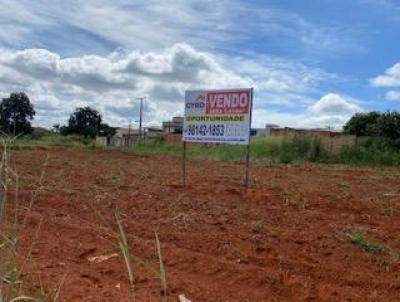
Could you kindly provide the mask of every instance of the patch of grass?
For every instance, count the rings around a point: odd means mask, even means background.
[[[17,138],[10,148],[18,150],[41,149],[50,149],[59,147],[68,148],[95,148],[95,141],[89,138],[85,138],[77,135],[73,135],[63,136],[59,134],[53,133],[49,133],[39,138],[35,138],[30,136],[25,136]]]
[[[300,135],[296,135],[292,137],[284,137],[279,146],[279,162],[282,163],[312,162],[317,162],[321,161],[329,155],[324,150],[319,139]]]
[[[400,251],[394,251],[393,254],[393,256],[397,257],[395,258],[400,258]]]
[[[255,222],[252,225],[252,231],[255,233],[265,233],[266,229],[266,225],[265,225],[264,221],[260,220]]]
[[[284,190],[284,194],[285,204],[292,207],[299,209],[299,210],[308,208],[308,203],[306,199],[304,198],[304,194],[298,190],[288,189],[290,188],[285,188]]]
[[[168,301],[169,290],[167,284],[166,274],[164,262],[161,250],[161,246],[158,233],[155,231],[155,239],[157,254],[159,265],[159,270],[155,269],[149,262],[141,258],[134,255],[130,250],[127,238],[122,222],[121,216],[117,208],[115,212],[115,217],[118,228],[118,232],[117,236],[121,254],[124,261],[126,270],[127,270],[130,287],[130,301],[135,302],[136,300],[136,292],[135,288],[136,286],[135,275],[133,269],[133,262],[135,261],[145,268],[151,273],[155,276],[160,279],[161,286],[162,300],[164,302]]]
[[[292,139],[285,139],[270,136],[268,137],[261,137],[253,138],[251,144],[251,159],[257,161],[267,164],[312,161],[318,161],[324,153],[318,141],[314,139],[299,136]],[[240,161],[245,159],[246,151],[246,146],[232,145],[196,144],[187,144],[187,156],[193,158],[203,158],[227,161]],[[182,151],[182,144],[165,144],[161,142],[149,142],[136,145],[128,150],[135,153],[164,154],[181,155]]]
[[[115,216],[119,231],[119,238],[118,238],[120,250],[122,255],[125,262],[125,266],[128,274],[128,278],[130,286],[130,300],[133,302],[137,301],[136,300],[135,287],[135,278],[132,267],[132,256],[128,243],[127,239],[122,223],[120,215],[118,211],[116,211]]]
[[[163,297],[163,301],[167,302],[166,301],[168,300],[168,290],[166,276],[165,268],[163,259],[161,251],[161,246],[158,234],[159,233],[155,232],[156,245],[158,258],[159,260],[160,274],[160,279]]]
[[[340,163],[344,164],[357,165],[400,166],[400,149],[391,146],[387,141],[387,139],[377,138],[368,138],[356,144],[351,146],[347,146],[343,147],[337,155],[333,159],[335,163]]]
[[[291,137],[258,137],[252,138],[251,145],[251,159],[269,165],[279,163],[289,164],[290,163],[302,163],[307,162],[337,164],[360,165],[375,165],[400,166],[400,150],[392,147],[378,139],[373,139],[361,140],[356,144],[349,146],[345,145],[337,154],[332,154],[325,150],[319,138],[300,135],[295,135]],[[232,160],[236,161],[245,159],[246,147],[234,145],[218,145],[196,144],[187,144],[187,156],[193,158],[203,158],[223,160]],[[182,152],[182,144],[165,144],[159,141],[151,141],[138,144],[128,150],[137,153],[170,154],[179,156]]]
[[[1,136],[0,139],[2,148],[0,164],[0,301],[8,302],[17,301],[41,301],[41,300],[27,296],[23,293],[24,289],[22,280],[24,264],[31,260],[31,252],[33,244],[27,255],[23,259],[19,249],[19,241],[22,231],[26,226],[26,220],[32,207],[33,197],[27,209],[28,212],[23,220],[18,219],[18,214],[20,211],[20,207],[18,195],[19,185],[19,179],[15,165],[12,164],[10,148],[15,140],[5,136]],[[12,189],[14,196],[13,200],[7,198]],[[23,261],[21,266],[17,266],[17,258]],[[41,222],[38,227],[37,233],[39,233]],[[36,194],[31,195],[36,196]]]
[[[132,147],[128,149],[130,151],[135,153],[148,154],[166,154],[177,155],[181,154],[181,145],[179,144],[164,144],[160,142],[145,142],[147,143],[142,143]]]
[[[384,252],[388,249],[383,245],[375,242],[370,241],[363,233],[359,232],[348,232],[346,235],[348,241],[353,244],[357,246],[364,251],[369,252],[367,253],[379,254]]]
[[[381,214],[385,216],[389,216],[391,217],[396,216],[399,212],[398,206],[397,208],[392,202],[388,201],[383,206],[381,212]]]
[[[269,165],[279,163],[301,163],[308,162],[338,164],[361,165],[375,165],[400,166],[400,149],[394,147],[384,139],[376,138],[363,139],[353,145],[346,145],[336,154],[331,154],[323,148],[321,141],[318,137],[310,137],[302,135],[296,135],[285,137],[253,137],[251,143],[251,159]],[[60,147],[67,148],[84,148],[89,149],[102,148],[96,146],[95,141],[89,138],[85,138],[76,135],[64,136],[54,133],[50,133],[38,138],[27,136],[17,138],[12,148],[17,149],[38,149],[36,148],[48,149]],[[188,144],[187,149],[187,153],[188,157],[197,158],[204,158],[231,161],[241,161],[245,159],[246,150],[245,146],[232,145],[198,144]],[[159,140],[149,140],[124,149],[136,153],[181,155],[182,151],[182,145],[178,143],[174,144],[168,144],[164,143]]]
[[[124,183],[124,179],[123,175],[111,175],[109,178],[111,183],[113,184],[111,185],[118,187],[123,185]]]

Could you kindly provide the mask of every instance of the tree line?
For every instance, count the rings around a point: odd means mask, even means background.
[[[34,131],[31,124],[36,114],[34,107],[26,93],[20,92],[17,93],[11,93],[9,97],[2,99],[0,103],[0,131],[6,134],[14,136],[30,134]],[[63,125],[57,124],[53,126],[54,131],[63,135],[70,135],[74,134],[92,138],[96,137],[98,135],[111,136],[115,134],[116,129],[103,122],[101,114],[96,110],[88,106],[84,107],[78,107],[69,117],[67,125]]]
[[[366,113],[358,113],[352,116],[343,128],[344,133],[363,137],[380,138],[387,142],[392,146],[400,148],[400,113],[396,111],[392,111],[382,112],[373,111]],[[22,91],[17,93],[11,93],[9,97],[2,99],[0,103],[0,131],[7,134],[16,136],[17,135],[30,134],[33,130],[31,123],[36,113],[33,105],[30,101],[29,97]],[[67,125],[63,125],[57,124],[53,126],[54,131],[64,135],[76,134],[81,136],[93,138],[98,135],[111,136],[115,134],[116,129],[103,122],[101,114],[96,110],[88,106],[76,108],[69,118]]]
[[[354,135],[358,137],[368,137],[376,140],[377,139],[389,146],[393,147],[400,148],[400,113],[396,111],[388,111],[383,113],[375,111],[365,113],[358,113],[351,117],[349,121],[344,125],[343,129],[344,133]]]

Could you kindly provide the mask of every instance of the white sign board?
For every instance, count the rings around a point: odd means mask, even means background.
[[[248,145],[250,140],[251,117],[253,96],[252,89],[232,89],[229,90],[186,91],[185,98],[185,108],[183,132],[183,141],[188,142],[234,144]]]

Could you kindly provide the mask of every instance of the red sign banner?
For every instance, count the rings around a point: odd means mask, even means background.
[[[208,92],[206,98],[206,114],[248,114],[250,110],[251,96],[249,91],[233,91],[232,90],[228,91]]]

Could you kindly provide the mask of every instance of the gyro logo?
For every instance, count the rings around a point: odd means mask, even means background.
[[[187,109],[203,109],[205,106],[205,96],[203,95],[199,95],[195,100],[195,102],[187,102],[185,105]]]
[[[206,99],[206,113],[211,114],[245,114],[249,113],[250,107],[250,91],[227,91],[225,92],[208,92]]]

